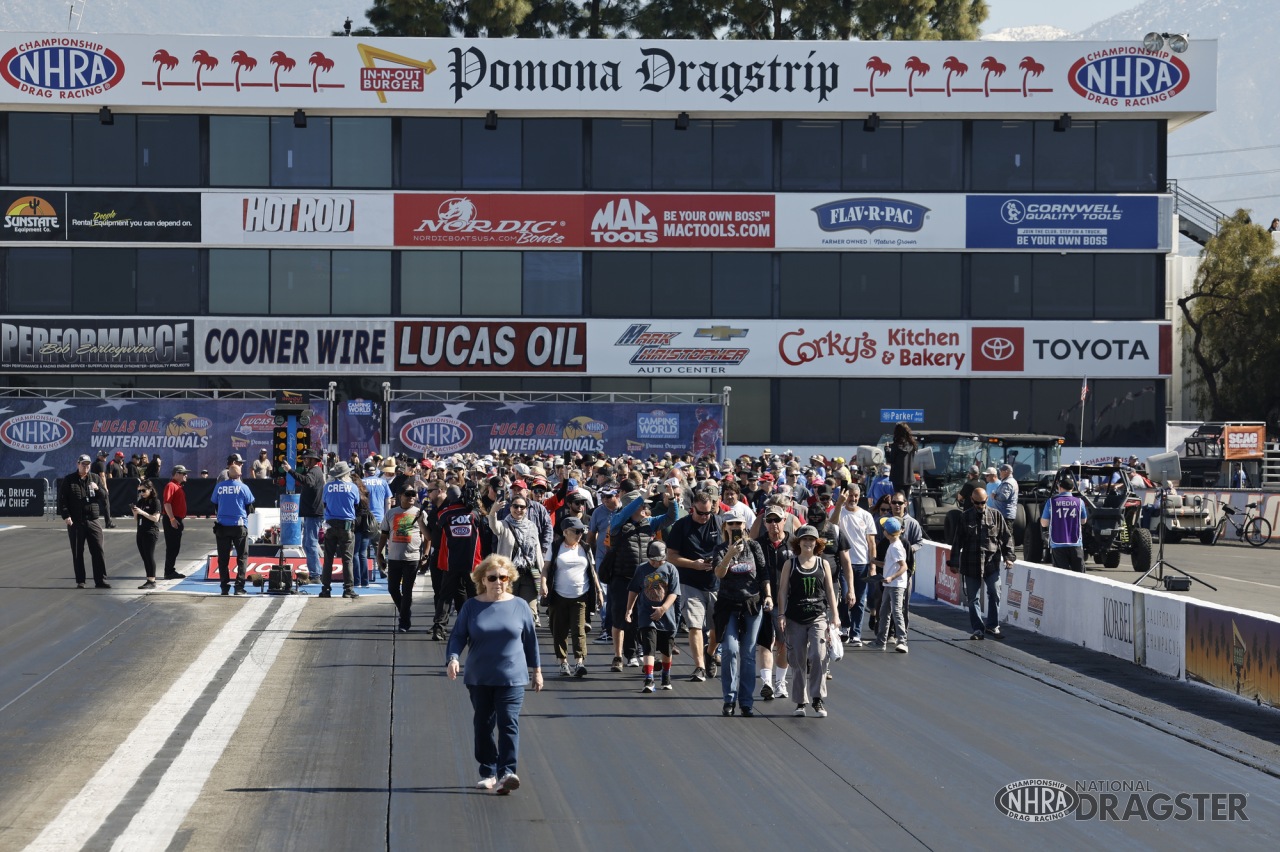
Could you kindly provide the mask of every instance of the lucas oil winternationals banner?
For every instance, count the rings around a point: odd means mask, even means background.
[[[719,457],[722,444],[723,406],[710,404],[571,403],[485,402],[443,403],[403,401],[390,405],[390,440],[392,452],[421,456],[427,453],[489,453],[504,449],[516,453],[596,452],[610,455],[693,452],[697,455],[709,453]]]
[[[234,451],[252,460],[262,448],[270,451],[274,424],[270,400],[159,399],[32,399],[5,399],[0,413],[0,476],[56,479],[74,470],[76,457],[83,453],[96,457],[98,450],[105,450],[110,458],[122,451],[126,463],[135,454],[162,457],[161,476],[167,478],[173,464],[182,464],[193,471],[193,478],[206,468],[214,478],[224,468],[227,456]],[[328,443],[328,401],[312,402],[311,445],[319,447]]]

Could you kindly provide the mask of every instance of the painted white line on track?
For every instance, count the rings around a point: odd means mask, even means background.
[[[153,760],[220,669],[230,648],[236,647],[264,611],[249,599],[229,620],[198,656],[151,709],[99,770],[50,822],[27,848],[33,852],[44,850],[55,852],[82,848],[120,803]]]
[[[1227,582],[1247,584],[1273,589],[1280,589],[1280,585],[1257,582],[1203,572],[1192,572],[1202,576]]]
[[[173,761],[143,806],[112,846],[113,852],[140,852],[144,850],[166,851],[234,733],[241,728],[243,718],[305,605],[305,598],[289,596],[282,605],[220,693],[177,757]]]

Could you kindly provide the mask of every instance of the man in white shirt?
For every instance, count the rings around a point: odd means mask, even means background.
[[[850,484],[843,494],[841,502],[836,507],[834,521],[845,534],[850,544],[848,554],[852,569],[853,589],[844,589],[840,599],[840,617],[849,643],[855,647],[863,645],[860,637],[867,595],[868,580],[876,549],[876,526],[874,517],[859,505],[862,490],[858,484]],[[841,574],[841,586],[846,585]]]
[[[723,500],[728,507],[728,512],[742,519],[747,529],[751,529],[756,521],[756,513],[742,497],[735,483],[727,483],[723,490]]]

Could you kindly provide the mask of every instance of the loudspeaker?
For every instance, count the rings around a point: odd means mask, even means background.
[[[884,454],[882,448],[878,446],[868,445],[861,445],[857,447],[856,456],[858,467],[865,467],[873,465],[879,465],[884,463]]]
[[[1149,478],[1158,485],[1166,485],[1179,482],[1182,477],[1180,463],[1180,458],[1176,452],[1167,452],[1148,456],[1147,461],[1147,473]]]
[[[930,446],[918,448],[913,460],[913,471],[918,472],[933,471],[936,466],[934,452]]]
[[[1163,579],[1164,588],[1168,591],[1189,591],[1191,587],[1191,580],[1189,577],[1177,576],[1165,576]]]

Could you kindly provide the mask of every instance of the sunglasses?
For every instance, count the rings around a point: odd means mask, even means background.
[[[711,510],[700,510],[695,507],[692,511],[692,514],[699,517],[705,517],[711,514]]]
[[[878,513],[883,514],[889,514],[892,510],[886,507],[881,507],[878,511]]]
[[[486,579],[490,582],[506,582],[510,579],[508,575],[498,575],[488,575]]]
[[[902,506],[906,505],[905,501],[892,501],[892,505],[897,506]]]
[[[971,502],[975,505],[985,505],[987,501],[985,500],[972,500]]]
[[[778,524],[782,523],[782,519],[766,519],[765,524]]]
[[[832,503],[832,497],[819,497],[819,503]]]
[[[521,503],[515,503],[511,504],[511,509],[526,509],[528,504]]]

